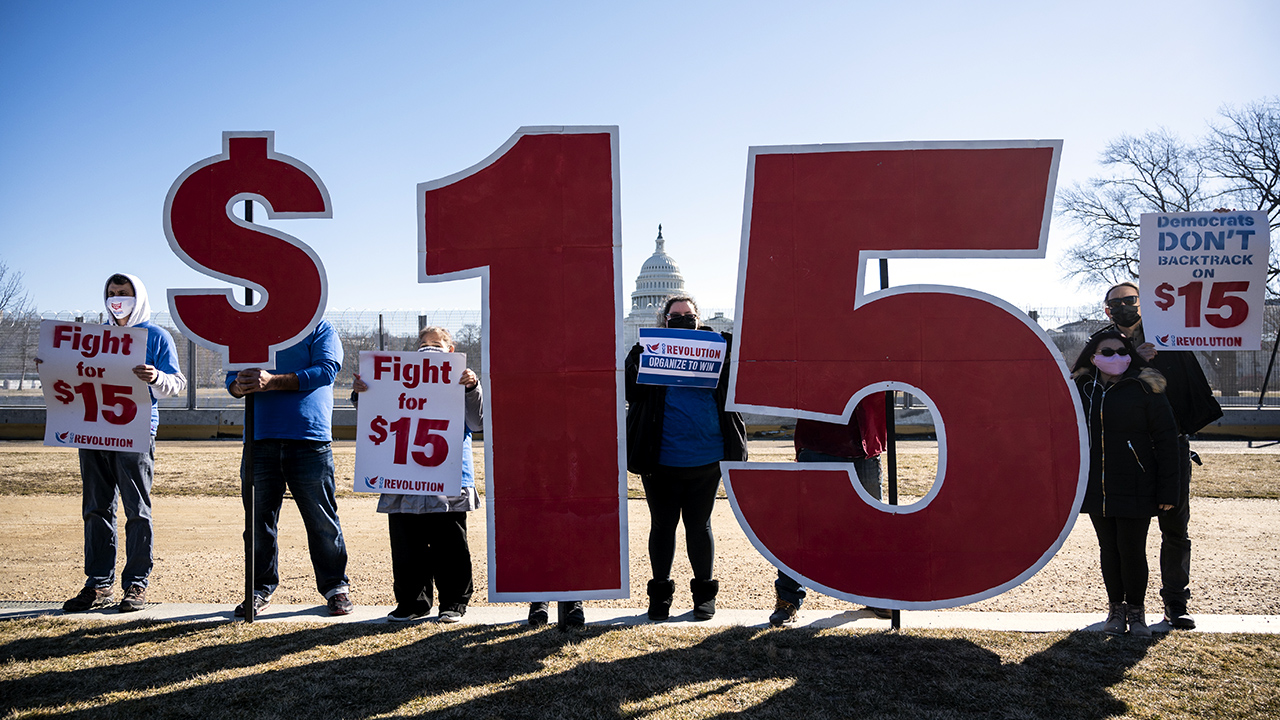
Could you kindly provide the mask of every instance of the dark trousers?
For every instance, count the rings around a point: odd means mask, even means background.
[[[1148,580],[1148,567],[1146,555],[1146,540],[1150,522],[1148,517],[1136,518],[1104,517],[1099,513],[1090,513],[1089,516],[1094,526],[1099,543],[1102,574],[1109,602],[1114,603],[1126,602],[1132,605],[1143,606]]]
[[[433,581],[438,591],[441,611],[464,611],[473,593],[472,565],[467,539],[466,512],[419,513],[388,513],[393,576],[393,591],[398,605],[415,608],[425,614],[433,605]]]
[[[117,552],[117,526],[116,507],[118,496],[126,519],[125,528],[126,561],[122,575],[122,584],[125,590],[134,583],[146,587],[153,564],[153,528],[151,512],[151,493],[154,469],[154,436],[147,451],[142,453],[81,449],[79,455],[83,487],[82,501],[86,586],[100,589],[112,587],[114,581]]]
[[[1179,436],[1180,490],[1178,503],[1170,510],[1160,512],[1157,517],[1161,536],[1160,563],[1162,586],[1160,593],[1165,603],[1177,606],[1178,610],[1184,610],[1190,597],[1189,580],[1189,571],[1191,552],[1191,542],[1189,538],[1189,509],[1191,466],[1189,442],[1186,436]]]
[[[278,521],[286,488],[291,493],[303,520],[318,591],[327,598],[338,591],[346,592],[348,581],[345,570],[348,557],[337,511],[335,476],[330,443],[320,441],[274,439],[259,439],[254,442],[253,482],[255,490],[255,571],[254,594],[270,598],[279,584],[278,561]],[[241,477],[245,476],[246,466],[242,455]]]
[[[721,477],[718,461],[704,466],[685,468],[661,466],[651,474],[641,476],[651,517],[651,526],[648,545],[653,577],[660,580],[669,579],[674,559],[677,526],[683,517],[688,555],[696,580],[709,580],[713,579],[714,541],[710,520]]]

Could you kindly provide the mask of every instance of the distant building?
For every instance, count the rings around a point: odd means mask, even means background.
[[[638,329],[657,327],[660,313],[668,297],[675,295],[693,295],[686,290],[684,279],[674,259],[665,252],[665,241],[659,224],[655,245],[655,252],[643,264],[636,280],[636,288],[631,294],[630,313],[624,318],[623,349],[629,348],[638,341]],[[721,332],[732,331],[733,321],[721,312],[714,312],[711,317],[701,318],[701,322]],[[699,310],[707,311],[701,305]]]

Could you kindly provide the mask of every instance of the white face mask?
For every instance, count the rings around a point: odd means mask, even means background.
[[[136,298],[129,296],[118,296],[106,298],[107,309],[115,319],[123,319],[129,317],[135,308]]]

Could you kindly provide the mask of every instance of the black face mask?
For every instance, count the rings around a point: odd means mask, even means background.
[[[1122,327],[1134,327],[1140,320],[1140,314],[1138,308],[1130,306],[1122,306],[1111,309],[1111,317],[1116,324]]]
[[[680,329],[697,329],[697,318],[692,315],[681,315],[668,318],[666,327]]]

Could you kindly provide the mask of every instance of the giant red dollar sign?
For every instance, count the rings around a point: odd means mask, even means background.
[[[617,128],[523,128],[486,161],[449,177],[419,185],[420,282],[480,275],[484,297],[484,380],[486,384],[486,479],[488,489],[490,598],[497,601],[618,598],[628,596],[625,475],[620,450],[622,396],[618,339],[620,319]]]
[[[892,507],[864,499],[847,473],[805,464],[726,463],[729,491],[740,521],[762,553],[809,585],[850,600],[903,609],[946,607],[995,595],[1025,580],[1051,557],[1070,531],[1083,489],[1086,443],[1079,403],[1049,338],[1022,313],[995,298],[959,288],[910,286],[865,296],[860,271],[872,256],[1043,257],[1060,142],[758,147],[750,153],[732,399],[740,409],[840,421],[867,392],[904,387],[932,402],[939,431],[940,476],[932,493],[910,507]]]
[[[320,259],[310,247],[285,233],[246,222],[233,216],[232,205],[248,198],[264,204],[270,218],[331,217],[329,194],[313,170],[296,159],[274,152],[274,132],[240,133],[223,133],[223,153],[193,164],[172,185],[165,202],[165,231],[172,249],[185,263],[210,276],[256,289],[264,295],[264,302],[249,308],[236,302],[230,289],[170,289],[168,298],[176,322],[185,335],[222,355],[225,369],[274,366],[275,352],[288,347],[310,333],[323,314],[327,296],[326,277]]]

